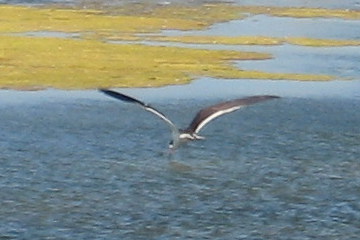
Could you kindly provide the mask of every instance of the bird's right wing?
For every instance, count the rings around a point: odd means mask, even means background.
[[[208,123],[216,118],[225,114],[230,113],[239,109],[245,106],[251,105],[256,103],[273,99],[279,98],[278,96],[264,95],[258,96],[253,96],[245,98],[237,99],[229,101],[216,104],[203,109],[199,111],[189,126],[186,130],[188,132],[192,132],[197,133]]]
[[[102,92],[107,95],[125,102],[133,103],[137,104],[143,108],[144,109],[154,114],[159,117],[169,125],[173,134],[178,134],[178,129],[172,121],[168,119],[165,115],[156,109],[145,103],[139,100],[124,94],[114,91],[106,89],[98,89]]]

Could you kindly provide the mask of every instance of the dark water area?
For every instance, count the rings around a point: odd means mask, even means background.
[[[360,128],[360,99],[356,97],[287,97],[246,108],[217,119],[206,127],[201,134],[208,138],[204,141],[190,143],[179,150],[173,157],[169,158],[166,150],[170,135],[166,125],[151,114],[131,105],[120,103],[95,92],[81,94],[69,92],[59,94],[54,91],[23,94],[9,91],[16,98],[0,105],[0,200],[0,239],[328,239],[357,239],[360,233]],[[143,99],[151,102],[181,126],[187,125],[198,109],[226,98],[223,94],[215,98],[210,95],[201,99],[158,97],[145,93]],[[0,95],[3,101],[9,93],[2,91]],[[143,90],[133,93],[140,97],[139,93],[153,90]]]

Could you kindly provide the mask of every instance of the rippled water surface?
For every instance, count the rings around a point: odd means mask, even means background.
[[[170,136],[167,126],[151,114],[133,106],[115,101],[93,91],[88,97],[77,97],[71,92],[59,97],[50,92],[43,98],[40,93],[16,99],[0,106],[0,165],[0,238],[5,239],[351,239],[357,239],[360,233],[360,129],[360,101],[358,97],[344,98],[313,97],[308,98],[288,97],[256,105],[218,119],[204,129],[203,134],[208,140],[187,144],[172,157],[168,157],[166,147]],[[227,98],[223,96],[217,98],[207,97],[199,99],[159,97],[144,98],[150,101],[181,126],[186,125],[199,108]],[[12,93],[16,98],[22,93]]]

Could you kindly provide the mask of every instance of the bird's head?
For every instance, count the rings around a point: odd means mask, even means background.
[[[170,150],[174,150],[175,148],[174,142],[172,139],[169,143],[168,147]]]
[[[181,143],[179,140],[172,140],[170,141],[168,146],[169,150],[173,152],[174,151],[178,148]]]

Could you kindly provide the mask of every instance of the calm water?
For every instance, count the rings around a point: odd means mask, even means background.
[[[169,134],[167,126],[150,114],[130,105],[120,103],[93,91],[87,98],[68,91],[63,97],[53,93],[28,93],[26,97],[20,98],[21,93],[9,92],[17,98],[0,106],[1,115],[0,158],[0,239],[327,239],[358,239],[360,232],[360,101],[358,97],[344,98],[312,97],[308,98],[288,97],[247,108],[214,121],[204,129],[203,134],[208,140],[189,144],[181,149],[170,160],[166,153]],[[199,108],[227,98],[205,97],[197,100],[186,98],[152,97],[146,98],[182,126],[186,125]]]

